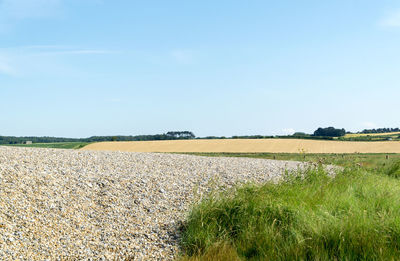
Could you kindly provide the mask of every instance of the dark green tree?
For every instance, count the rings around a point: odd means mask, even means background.
[[[337,129],[333,127],[328,127],[326,128],[319,128],[314,132],[313,136],[326,137],[340,137],[345,135],[346,133],[345,129]]]

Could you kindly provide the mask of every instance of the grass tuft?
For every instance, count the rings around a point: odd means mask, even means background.
[[[400,178],[400,161],[396,161],[398,162],[393,162],[387,166],[386,167],[384,171],[385,174],[391,177],[398,178]]]
[[[246,185],[213,195],[194,206],[187,220],[181,242],[184,253],[183,260],[236,260],[228,255],[233,255],[236,259],[255,260],[386,260],[397,259],[400,254],[400,180],[396,179],[400,163],[396,163],[383,175],[360,168],[349,168],[337,174],[335,178],[328,175],[322,168],[310,169],[302,173],[286,175],[285,182],[278,184]]]

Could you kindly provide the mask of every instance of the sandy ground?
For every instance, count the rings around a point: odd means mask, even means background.
[[[219,140],[185,140],[163,141],[144,141],[122,142],[103,142],[90,144],[82,149],[83,150],[115,151],[134,152],[232,152],[243,153],[260,152],[283,153],[297,153],[301,152],[310,153],[400,153],[400,141],[368,142],[333,141],[317,140],[288,139],[223,139]]]

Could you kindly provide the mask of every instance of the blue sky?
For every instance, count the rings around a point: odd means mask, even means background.
[[[0,78],[1,110],[0,135],[85,137],[95,135],[130,135],[162,133],[172,130],[191,130],[198,136],[216,135],[285,134],[295,131],[313,132],[317,127],[335,126],[353,131],[377,127],[399,127],[400,67],[400,2],[384,0],[289,1],[239,0],[168,1],[102,0],[0,0]]]

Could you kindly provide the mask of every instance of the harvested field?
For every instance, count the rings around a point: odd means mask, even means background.
[[[296,162],[241,158],[215,158],[181,155],[145,153],[102,152],[55,149],[0,147],[0,260],[99,260],[123,260],[129,258],[136,260],[171,260],[178,254],[179,227],[190,205],[213,188],[231,186],[238,182],[252,181],[256,182],[275,181],[279,180],[285,168],[291,170],[304,166],[302,163]]]
[[[400,141],[368,142],[333,141],[319,140],[291,139],[223,139],[221,140],[183,140],[161,141],[144,141],[122,142],[103,142],[90,144],[82,149],[85,150],[123,151],[132,152],[220,152],[243,153],[259,153],[263,152],[278,153],[297,153],[301,152],[310,153],[400,153]]]

